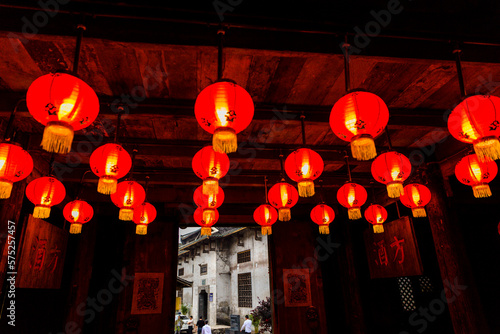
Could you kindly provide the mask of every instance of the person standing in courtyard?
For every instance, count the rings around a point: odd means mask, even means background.
[[[187,321],[188,329],[188,334],[193,334],[193,330],[194,322],[193,316],[190,316],[189,320]]]
[[[205,324],[202,317],[200,315],[199,319],[196,324],[197,329],[197,333],[200,334],[202,333],[202,328],[203,328]]]
[[[252,333],[251,332],[252,323],[251,320],[250,320],[248,315],[246,315],[245,318],[247,320],[245,320],[241,329],[241,331],[248,334],[248,333]]]
[[[212,334],[211,329],[212,328],[208,325],[208,321],[205,321],[205,325],[203,326],[201,334]]]

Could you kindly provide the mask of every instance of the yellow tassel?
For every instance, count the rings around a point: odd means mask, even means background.
[[[69,233],[72,234],[80,234],[82,229],[82,224],[71,224],[70,227]]]
[[[42,148],[48,152],[64,154],[70,152],[73,139],[74,133],[73,129],[68,125],[61,122],[51,122],[47,124],[44,130],[43,136],[41,144]]]
[[[218,194],[218,190],[219,186],[218,180],[214,178],[208,178],[204,180],[203,181],[203,185],[202,192],[205,196],[206,195]]]
[[[201,235],[203,236],[205,235],[210,236],[211,234],[211,227],[202,227],[201,231]]]
[[[39,205],[35,206],[33,214],[33,217],[42,219],[50,217],[51,207],[43,206],[37,206]]]
[[[492,193],[490,188],[488,184],[480,184],[472,187],[473,189],[474,196],[477,198],[483,198],[492,196]]]
[[[136,225],[136,234],[139,235],[146,235],[147,233],[147,225],[143,224],[140,224]]]
[[[0,183],[0,199],[5,199],[10,197],[11,195],[12,190],[13,186],[13,182],[1,180]]]
[[[360,208],[349,208],[348,211],[348,216],[350,220],[356,220],[362,218],[361,212]]]
[[[236,134],[234,130],[230,128],[220,128],[215,130],[213,137],[213,141],[212,144],[214,151],[218,152],[229,153],[236,152],[238,147],[237,144],[237,138]]]
[[[315,194],[314,187],[314,182],[311,180],[303,180],[299,182],[298,183],[298,192],[300,197],[311,197]]]
[[[329,226],[330,225],[321,225],[320,224],[319,229],[320,234],[328,234],[330,233]]]
[[[289,208],[280,208],[279,211],[279,220],[282,221],[289,221],[291,218],[291,212]]]
[[[393,183],[388,183],[386,187],[387,188],[388,196],[391,198],[397,198],[404,194],[404,191],[403,184],[398,182],[391,182]]]
[[[488,158],[495,160],[500,159],[500,140],[495,137],[487,137],[482,139],[473,145],[476,154],[481,162],[484,162],[488,160]]]
[[[351,141],[351,150],[353,157],[358,160],[369,160],[375,158],[377,155],[375,144],[373,138],[370,136],[361,136]]]
[[[121,208],[119,212],[119,219],[125,221],[129,221],[133,220],[134,209],[132,208]]]
[[[382,224],[374,224],[373,227],[373,232],[376,233],[382,233],[384,232],[384,228]]]
[[[262,226],[261,229],[261,234],[264,235],[272,235],[272,230],[271,226]]]
[[[213,222],[211,221],[215,220],[215,209],[204,209],[203,212],[203,220],[206,222]]]
[[[102,194],[108,195],[113,194],[116,192],[117,186],[117,179],[111,176],[105,175],[99,178],[98,187],[97,191]]]
[[[428,216],[426,214],[425,208],[422,207],[412,208],[413,217],[424,217]]]

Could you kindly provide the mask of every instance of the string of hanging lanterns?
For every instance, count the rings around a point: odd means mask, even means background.
[[[70,222],[70,234],[80,234],[82,229],[82,225],[90,221],[93,217],[94,211],[91,205],[85,201],[80,199],[81,194],[83,186],[83,181],[86,175],[89,171],[83,173],[80,181],[78,194],[74,200],[66,204],[63,210],[63,215],[68,222]]]
[[[272,225],[277,222],[278,217],[278,213],[274,207],[269,204],[268,197],[267,177],[264,178],[265,190],[265,204],[261,204],[254,212],[253,217],[256,223],[261,226],[261,235],[272,235]]]
[[[147,235],[147,229],[148,225],[156,219],[157,213],[156,209],[153,205],[146,201],[149,183],[149,176],[146,176],[146,191],[145,189],[146,197],[144,202],[134,209],[133,221],[136,225],[136,234],[141,235]]]

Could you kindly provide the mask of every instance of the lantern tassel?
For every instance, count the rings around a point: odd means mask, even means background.
[[[136,234],[139,235],[146,235],[147,233],[147,225],[142,224],[138,224],[137,226],[136,224]]]
[[[351,149],[352,155],[355,159],[360,160],[369,160],[375,158],[377,155],[375,144],[373,138],[370,136],[362,136],[358,138],[351,141]]]
[[[354,220],[361,219],[362,217],[360,208],[349,208],[348,211],[348,216],[350,220]]]
[[[3,180],[1,181],[0,182],[0,199],[5,199],[10,197],[11,195],[12,190],[13,186],[13,182],[11,182],[7,180]]]
[[[97,191],[102,194],[108,195],[113,194],[116,192],[117,188],[117,179],[111,176],[105,175],[99,178],[98,187]]]
[[[47,218],[50,216],[51,208],[46,206],[37,206],[39,205],[35,206],[33,214],[33,217],[42,219]]]
[[[211,222],[215,220],[215,209],[204,209],[203,212],[203,221],[206,222]]]
[[[374,224],[373,227],[373,232],[376,233],[382,233],[384,232],[384,228],[382,224]]]
[[[272,235],[272,227],[270,226],[262,226],[261,229],[261,234],[264,235]]]
[[[119,212],[119,219],[125,221],[129,221],[133,220],[133,218],[134,210],[131,208],[121,208]]]
[[[477,198],[484,198],[492,196],[492,193],[490,188],[488,184],[479,184],[479,185],[472,186],[474,195]]]
[[[206,195],[218,194],[219,183],[217,179],[213,178],[208,178],[203,180],[203,185],[202,192],[205,196]]]
[[[329,226],[330,225],[321,225],[320,227],[319,225],[319,230],[320,234],[328,234],[330,233]]]
[[[279,220],[282,221],[290,221],[291,217],[291,213],[290,208],[280,208],[279,211]]]
[[[500,159],[500,140],[495,137],[488,137],[481,140],[473,145],[475,152],[478,157],[478,159],[482,162],[488,161],[488,158],[495,160]]]
[[[61,122],[51,122],[45,127],[42,140],[41,145],[43,149],[49,152],[56,153],[65,154],[70,152],[74,134],[73,128]]]
[[[213,137],[212,144],[214,151],[218,152],[229,153],[236,152],[238,147],[237,144],[237,138],[236,134],[234,130],[230,128],[220,128],[215,130]]]
[[[201,236],[205,236],[203,235],[210,236],[211,234],[211,227],[202,227],[201,232]]]
[[[426,214],[425,208],[422,207],[412,208],[413,217],[424,217],[428,216]]]
[[[314,187],[314,182],[310,180],[303,180],[298,183],[298,192],[300,197],[311,197],[315,194]]]
[[[387,188],[388,196],[391,198],[397,198],[404,194],[404,191],[403,184],[398,182],[394,182],[392,183],[388,183],[386,187]]]
[[[69,233],[72,234],[80,234],[82,229],[82,224],[71,224],[70,227]]]

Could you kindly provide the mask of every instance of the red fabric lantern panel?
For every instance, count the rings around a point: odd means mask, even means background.
[[[285,162],[285,170],[290,179],[298,183],[298,192],[300,197],[310,197],[314,195],[314,185],[313,180],[317,179],[322,173],[324,168],[324,164],[323,160],[319,154],[311,149],[301,148],[291,153],[287,158]]]
[[[217,193],[213,194],[205,195],[202,190],[203,186],[199,186],[195,191],[193,195],[193,199],[195,203],[198,207],[212,208],[215,209],[220,207],[224,201],[224,197],[225,198],[223,189],[219,187]]]
[[[495,178],[498,172],[498,168],[496,163],[488,158],[483,162],[481,162],[476,154],[471,154],[461,159],[455,168],[455,175],[460,182],[473,188],[474,197],[479,198],[489,197],[492,195],[491,190],[488,184],[491,181]]]
[[[299,197],[296,188],[282,180],[283,181],[274,185],[269,191],[268,196],[270,204],[278,210],[279,215],[278,219],[281,221],[289,221],[291,218],[291,213],[290,208],[294,206],[297,202]]]
[[[0,144],[0,199],[5,199],[10,197],[13,185],[13,183],[24,179],[32,172],[33,166],[33,161],[29,153],[20,146],[19,145],[4,142]]]
[[[340,204],[348,209],[348,216],[350,220],[354,220],[362,218],[360,206],[364,205],[367,199],[367,193],[364,187],[358,184],[350,182],[351,183],[347,183],[340,188],[337,193],[337,199]]]
[[[192,168],[196,175],[203,180],[203,194],[209,195],[210,194],[217,194],[219,187],[219,179],[225,176],[229,170],[230,162],[228,157],[225,153],[215,152],[211,146],[207,146],[196,153],[192,161]]]
[[[126,180],[118,183],[116,192],[110,196],[112,201],[116,206],[120,208],[119,215],[119,220],[129,221],[133,221],[134,209],[143,203],[145,199],[145,191],[143,187],[138,183],[130,180]]]
[[[76,77],[68,74],[59,73],[43,75],[35,80],[29,87],[26,98],[26,102],[28,109],[31,114],[37,121],[46,126],[44,132],[41,145],[45,151],[57,153],[67,153],[70,151],[73,138],[75,131],[82,129],[93,123],[99,112],[99,102],[97,96],[92,88],[83,81]]]
[[[215,151],[227,153],[236,152],[237,148],[237,138],[236,134],[242,131],[251,123],[254,113],[254,105],[251,97],[245,89],[231,82],[221,81],[213,84],[202,90],[198,96],[195,103],[195,115],[198,122],[202,128],[213,135],[213,146]]]
[[[94,211],[91,205],[85,201],[81,200],[75,200],[66,204],[63,210],[63,214],[65,218],[71,224],[69,233],[73,234],[77,234],[81,233],[82,225],[90,221],[93,217]]]
[[[376,95],[368,92],[357,91],[347,94],[337,101],[333,107],[330,116],[330,125],[334,133],[342,140],[350,142],[352,154],[355,159],[362,160],[369,160],[377,156],[374,139],[382,133],[388,122],[389,114],[388,108],[382,99]]]
[[[153,205],[147,202],[143,202],[143,203],[134,209],[133,221],[136,225],[136,234],[141,235],[147,235],[147,225],[154,221],[157,215],[157,211]]]
[[[426,212],[424,207],[430,202],[431,198],[431,192],[426,186],[415,183],[405,185],[404,190],[404,194],[400,196],[401,203],[405,206],[412,209],[413,217],[427,217]]]
[[[205,235],[210,236],[211,234],[211,227],[218,221],[219,217],[219,215],[218,210],[214,209],[213,210],[213,215],[207,215],[205,220],[205,216],[202,208],[197,208],[194,213],[193,217],[196,223],[197,224],[202,227],[201,232],[201,236]]]
[[[276,222],[278,218],[278,214],[275,208],[268,204],[261,204],[254,212],[253,217],[256,223],[261,226],[261,235],[272,235],[272,225]]]
[[[132,164],[131,158],[127,151],[120,145],[114,143],[110,143],[98,147],[92,154],[89,161],[92,172],[99,177],[98,187],[97,192],[108,195],[116,192],[117,180],[127,175],[131,168]]]
[[[333,209],[329,206],[324,204],[319,204],[313,208],[310,214],[311,218],[313,222],[319,225],[320,234],[330,234],[329,228],[329,224],[333,221],[335,217],[335,213]]]
[[[50,216],[51,207],[60,203],[63,201],[66,195],[66,191],[64,185],[59,181],[53,177],[40,177],[30,182],[26,188],[26,196],[35,206],[33,214],[34,217],[44,219]]]
[[[476,153],[481,161],[485,161],[486,157],[495,160],[500,158],[500,142],[498,137],[500,136],[500,98],[495,96],[483,95],[474,95],[465,99],[454,108],[448,119],[448,128],[453,137],[463,142],[473,144]]]
[[[375,180],[386,185],[389,197],[393,198],[397,198],[404,193],[403,182],[411,175],[411,164],[408,158],[402,154],[392,151],[391,152],[387,152],[380,155],[374,160],[371,166],[371,173]]]
[[[388,216],[387,212],[385,208],[377,204],[372,204],[366,209],[364,214],[365,218],[369,223],[373,225],[373,229],[374,233],[383,233],[384,231],[383,224],[386,220]]]

